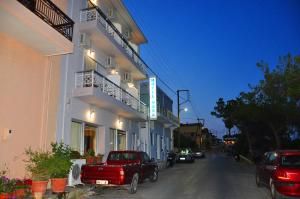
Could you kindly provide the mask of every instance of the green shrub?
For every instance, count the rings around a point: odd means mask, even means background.
[[[48,180],[50,177],[49,169],[51,154],[48,152],[38,151],[34,151],[30,148],[27,148],[25,152],[28,158],[29,159],[25,160],[26,166],[26,170],[31,173],[32,179],[33,180],[42,180],[40,181]]]

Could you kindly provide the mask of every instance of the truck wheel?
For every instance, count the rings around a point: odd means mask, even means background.
[[[150,179],[151,182],[156,182],[158,179],[158,168],[155,168],[155,169]]]
[[[281,199],[282,197],[280,193],[278,193],[276,189],[273,181],[272,180],[270,184],[271,198],[274,199]]]
[[[136,193],[137,191],[137,189],[139,177],[138,173],[135,173],[133,176],[130,186],[128,190],[129,193],[132,194]]]

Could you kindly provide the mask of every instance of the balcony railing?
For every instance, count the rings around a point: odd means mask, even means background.
[[[47,23],[60,33],[69,40],[72,41],[73,32],[73,28],[74,22],[63,12],[53,3],[49,0],[18,0],[20,3],[30,10],[44,21]]]
[[[88,70],[90,71],[86,71],[78,72],[76,73],[75,82],[76,88],[93,87],[98,89],[102,92],[105,93],[113,98],[122,102],[133,109],[146,115],[147,113],[147,107],[145,103],[136,98],[125,90],[114,83],[95,70]]]
[[[157,106],[157,112],[164,116],[170,120],[175,123],[179,123],[179,121],[177,117],[169,110],[160,106]]]
[[[147,67],[146,65],[137,52],[134,50],[126,39],[100,9],[99,7],[91,7],[93,8],[89,8],[81,10],[80,15],[80,22],[83,22],[96,21],[97,25],[100,28],[104,28],[111,38],[113,38],[119,46],[121,46],[128,55],[134,62],[139,70],[144,74],[147,74]]]

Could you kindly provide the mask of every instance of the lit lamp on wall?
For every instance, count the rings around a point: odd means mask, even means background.
[[[135,85],[131,82],[130,82],[127,84],[129,88],[133,88],[134,86]]]
[[[95,116],[96,114],[94,109],[92,108],[91,107],[89,111],[88,109],[86,116],[89,121],[94,121],[95,120]]]
[[[95,50],[91,48],[87,50],[87,55],[92,58],[94,59],[95,57]]]
[[[120,120],[122,119],[118,118],[117,122],[116,120],[116,125],[117,129],[122,129],[123,127],[123,121]]]

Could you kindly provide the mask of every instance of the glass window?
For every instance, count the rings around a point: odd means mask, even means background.
[[[126,133],[123,131],[119,131],[118,129],[117,134],[117,150],[126,150]]]
[[[110,151],[116,150],[115,149],[115,131],[117,130],[111,129],[110,130]]]
[[[85,125],[84,132],[84,153],[85,153],[89,150],[91,149],[92,150],[95,152],[96,152],[96,127],[88,125]]]
[[[149,162],[150,160],[149,155],[148,157],[147,153],[143,152],[142,155],[143,162]]]
[[[275,153],[270,153],[268,156],[267,166],[268,165],[274,165],[277,157],[277,154]]]
[[[122,153],[115,152],[113,153],[111,153],[108,158],[109,161],[113,161],[126,160],[136,160],[137,158],[137,157],[136,153],[126,153],[120,152]]]
[[[71,126],[70,146],[72,149],[72,150],[76,151],[81,152],[81,139],[82,125],[81,123],[72,121]]]
[[[285,167],[294,168],[300,168],[300,156],[298,155],[285,155],[287,156],[282,156],[281,161],[281,166]]]

